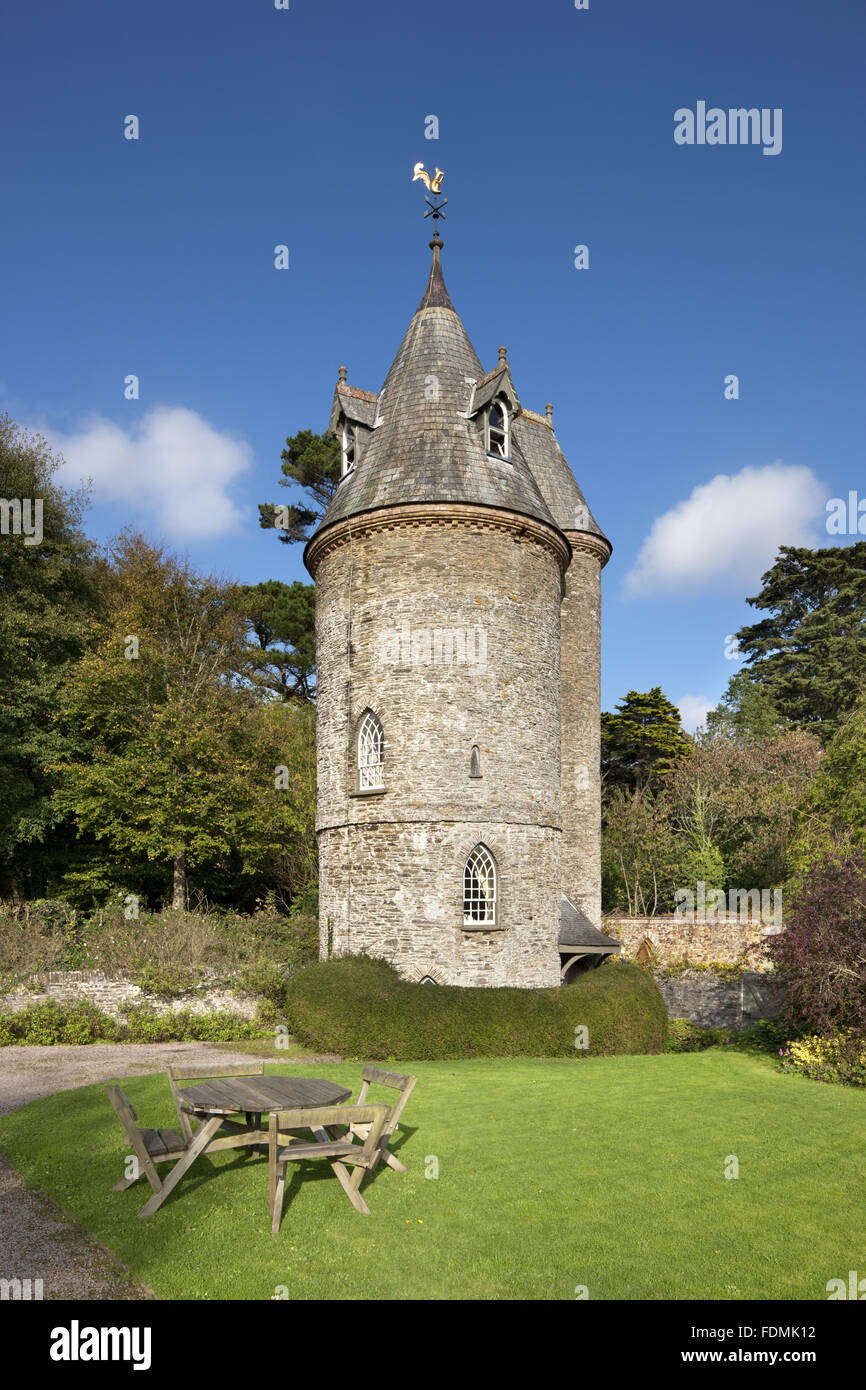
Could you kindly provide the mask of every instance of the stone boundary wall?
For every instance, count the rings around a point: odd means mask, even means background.
[[[122,1017],[120,1007],[123,1003],[148,1004],[160,1015],[187,1009],[196,1015],[224,1011],[246,1020],[253,1020],[259,1000],[254,996],[223,986],[208,985],[207,981],[177,997],[168,998],[147,992],[129,979],[108,977],[103,972],[71,971],[67,972],[51,972],[31,978],[0,998],[0,1012],[15,1012],[53,1000],[65,1003],[74,1003],[86,999],[114,1018]]]
[[[784,985],[778,978],[759,973],[745,972],[739,982],[730,982],[706,972],[687,971],[672,978],[655,977],[663,996],[670,1018],[684,1018],[702,1027],[721,1027],[738,1031],[744,1029],[757,1020],[778,1016],[784,1001]]]
[[[652,943],[657,963],[662,965],[687,960],[701,964],[715,963],[728,964],[743,963],[755,970],[766,969],[766,962],[759,945],[773,932],[759,922],[743,921],[690,921],[672,916],[637,917],[610,916],[603,919],[602,930],[622,943],[623,953],[634,959],[646,938]]]

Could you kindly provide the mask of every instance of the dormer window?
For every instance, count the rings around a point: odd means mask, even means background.
[[[355,466],[357,444],[355,428],[344,421],[342,429],[342,454],[341,477],[345,477]]]
[[[509,416],[508,405],[503,398],[499,397],[490,404],[487,420],[487,452],[498,457],[505,459],[509,458]]]

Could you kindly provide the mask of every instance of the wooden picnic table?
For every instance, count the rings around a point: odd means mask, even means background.
[[[259,1076],[212,1079],[180,1090],[176,1093],[184,1109],[203,1121],[184,1154],[170,1171],[158,1193],[153,1194],[139,1215],[143,1218],[153,1214],[201,1154],[225,1148],[268,1143],[268,1131],[261,1128],[262,1115],[284,1110],[338,1106],[350,1098],[352,1090],[323,1079],[313,1078],[271,1077]],[[242,1125],[229,1121],[228,1116],[245,1114],[246,1124]],[[230,1130],[229,1136],[217,1137],[220,1128]]]

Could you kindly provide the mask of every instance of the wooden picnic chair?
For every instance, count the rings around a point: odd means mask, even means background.
[[[398,1157],[389,1151],[388,1142],[394,1133],[406,1104],[417,1082],[417,1077],[385,1071],[368,1064],[362,1070],[362,1084],[355,1104],[362,1105],[366,1102],[370,1084],[396,1089],[399,1095],[389,1110],[380,1140],[376,1158],[371,1171],[383,1160],[396,1171],[404,1172],[408,1170]],[[369,1125],[352,1123],[349,1132],[362,1140],[367,1138]]]
[[[220,1079],[230,1077],[248,1077],[264,1075],[264,1060],[256,1059],[248,1063],[230,1064],[209,1064],[189,1068],[171,1065],[168,1069],[168,1079],[182,1132],[188,1145],[194,1137],[193,1122],[198,1128],[203,1121],[183,1109],[178,1093],[182,1086],[189,1082]],[[226,1119],[220,1128],[233,1132],[243,1132],[244,1126],[239,1123]],[[247,1123],[252,1124],[252,1116],[247,1114]]]
[[[369,1210],[359,1190],[365,1172],[372,1171],[378,1161],[380,1138],[389,1113],[386,1105],[349,1106],[308,1108],[271,1113],[269,1123],[269,1198],[273,1234],[279,1233],[288,1163],[309,1160],[327,1160],[355,1209],[369,1215]],[[363,1145],[357,1143],[349,1132],[340,1140],[328,1135],[328,1126],[350,1126],[361,1123],[367,1127],[367,1136]],[[310,1129],[317,1137],[313,1142],[291,1141],[285,1145],[281,1142],[283,1135]],[[355,1169],[350,1175],[346,1163]]]
[[[155,1195],[162,1190],[163,1184],[156,1170],[156,1164],[178,1160],[186,1154],[189,1144],[178,1131],[171,1129],[147,1129],[138,1127],[136,1113],[123,1089],[118,1084],[106,1087],[112,1105],[121,1123],[127,1142],[133,1149],[137,1162],[137,1170],[132,1176],[126,1176],[114,1185],[113,1191],[124,1191],[143,1175],[147,1178]]]

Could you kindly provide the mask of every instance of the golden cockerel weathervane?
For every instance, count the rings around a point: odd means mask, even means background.
[[[433,178],[424,168],[423,163],[419,161],[414,165],[412,181],[421,180],[437,201],[440,195],[442,180],[445,173],[437,167]],[[444,198],[441,202],[431,202],[430,197],[424,197],[430,210],[424,214],[425,218],[433,216],[434,220],[434,237],[438,237],[438,220],[441,216],[444,221],[445,216],[441,209],[447,204],[448,199]]]

